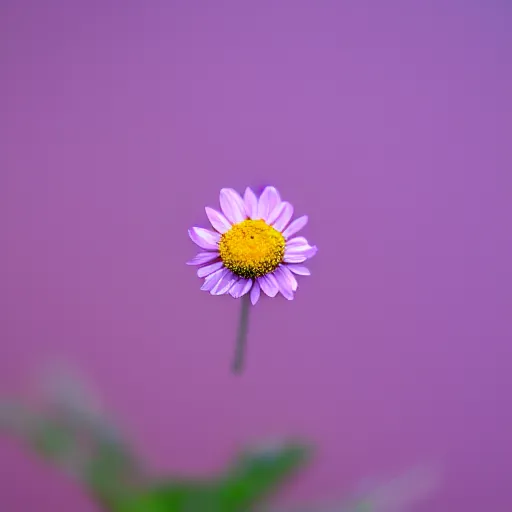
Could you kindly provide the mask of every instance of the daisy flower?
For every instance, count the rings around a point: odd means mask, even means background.
[[[209,207],[204,208],[214,231],[195,226],[188,231],[190,238],[203,250],[186,264],[199,266],[196,274],[205,280],[201,289],[215,295],[229,294],[236,299],[248,294],[253,305],[257,304],[262,290],[268,297],[274,297],[280,292],[288,301],[293,299],[298,286],[296,275],[310,275],[309,269],[302,264],[317,253],[317,246],[311,246],[303,236],[295,236],[307,223],[308,217],[304,215],[292,221],[293,207],[288,201],[282,201],[277,189],[268,185],[263,191],[259,198],[250,188],[246,189],[243,198],[233,189],[225,188],[220,191],[220,205],[222,213]]]

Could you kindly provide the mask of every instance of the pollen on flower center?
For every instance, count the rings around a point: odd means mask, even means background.
[[[219,252],[224,265],[235,274],[245,278],[252,278],[259,277],[274,271],[283,259],[285,248],[285,240],[282,234],[263,220],[253,220],[247,219],[232,226],[230,230],[223,234],[219,242]]]

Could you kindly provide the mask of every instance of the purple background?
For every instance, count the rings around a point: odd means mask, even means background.
[[[424,510],[512,511],[511,317],[512,305],[512,149],[511,7],[504,1],[405,1],[103,2],[2,2],[0,9],[0,150],[0,392],[14,392],[46,362],[58,358],[74,361],[102,392],[112,414],[127,423],[138,448],[158,471],[210,471],[222,465],[237,445],[267,436],[296,433],[318,442],[317,460],[283,497],[289,503],[342,495],[354,489],[363,476],[391,474],[421,462],[441,462],[445,471],[442,489]],[[239,379],[229,373],[239,303],[200,292],[194,270],[183,265],[196,252],[186,233],[190,225],[207,225],[203,206],[217,206],[219,188],[273,183],[311,221],[303,233],[319,247],[310,278],[302,278],[295,301],[264,300],[252,312],[247,373]],[[77,486],[7,439],[0,444],[0,509],[10,511],[96,510]]]

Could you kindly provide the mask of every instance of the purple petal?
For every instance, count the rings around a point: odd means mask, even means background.
[[[309,258],[313,257],[317,252],[317,246],[311,246],[308,244],[303,244],[301,245],[297,245],[287,246],[285,250],[285,255],[297,254],[301,254]]]
[[[212,225],[215,230],[222,234],[228,231],[231,227],[231,223],[220,213],[213,209],[209,207],[205,207],[206,214]]]
[[[215,272],[224,266],[223,261],[219,261],[209,265],[202,267],[197,270],[197,273],[198,277],[202,278],[207,276]]]
[[[218,252],[200,252],[191,260],[186,263],[188,265],[201,265],[205,263],[207,263],[215,259],[219,256]]]
[[[299,245],[294,245],[290,246],[286,245],[285,252],[285,254],[298,253],[303,253],[307,251],[311,246],[308,244],[301,244]]]
[[[213,295],[221,295],[227,293],[232,286],[238,281],[239,277],[234,274],[229,270],[225,275],[221,277],[216,285],[211,289],[210,293]]]
[[[258,217],[266,221],[269,215],[273,210],[281,201],[280,196],[277,190],[271,186],[267,186],[263,191],[259,199],[258,204]]]
[[[309,276],[310,272],[308,268],[302,265],[294,264],[290,264],[285,267],[287,268],[292,272],[298,275]]]
[[[227,219],[233,224],[241,222],[246,218],[245,207],[243,200],[238,193],[233,189],[227,188],[223,188],[220,192],[219,198],[222,211]]]
[[[270,297],[275,297],[279,291],[279,287],[275,277],[271,274],[267,274],[257,279],[260,285],[260,286],[264,293]]]
[[[253,285],[251,289],[250,298],[252,305],[255,305],[258,301],[260,297],[260,286],[258,282],[258,280],[255,280]]]
[[[273,226],[277,231],[282,232],[285,227],[287,226],[290,221],[293,214],[293,206],[287,202],[281,203],[285,205],[282,211],[273,225]]]
[[[282,271],[282,267],[279,267],[275,270],[274,275],[280,291],[283,296],[288,300],[293,300],[293,292],[291,282],[287,279],[286,275]]]
[[[247,216],[251,219],[257,219],[258,217],[257,212],[258,214],[258,200],[255,194],[251,188],[247,187],[244,194],[244,199],[245,209]]]
[[[276,271],[279,270],[286,279],[290,285],[293,292],[297,291],[298,285],[297,280],[290,270],[284,265],[280,265]]]
[[[201,290],[205,291],[209,291],[216,286],[218,282],[225,274],[229,272],[228,268],[223,268],[219,270],[208,276],[201,287]]]
[[[307,260],[307,258],[304,254],[293,253],[289,254],[285,254],[282,260],[286,263],[301,263]]]
[[[238,281],[230,288],[229,293],[233,298],[237,298],[237,294],[240,289],[241,285],[242,287],[244,283],[243,283],[242,279],[238,279],[240,280]]]
[[[282,233],[285,239],[287,239],[302,229],[307,224],[308,220],[308,216],[304,215],[296,219],[287,227],[283,233]]]
[[[202,228],[194,227],[188,230],[189,235],[193,242],[203,249],[218,250],[218,243],[220,239],[220,235],[218,233]]]
[[[286,247],[283,261],[287,263],[301,263],[307,259],[312,258],[316,254],[318,250],[316,246],[302,245],[297,245],[290,248]]]
[[[317,254],[318,250],[316,246],[312,246],[307,250],[305,254],[308,257],[306,258],[311,258]]]
[[[252,284],[252,280],[248,279],[240,278],[233,286],[229,291],[232,297],[239,298],[246,294],[251,288]]]
[[[240,297],[244,296],[246,294],[250,291],[253,286],[253,281],[252,279],[248,279],[245,284],[239,296]]]
[[[282,213],[285,207],[285,202],[281,202],[270,212],[267,218],[266,222],[270,225],[272,225]]]
[[[299,236],[300,237],[296,237],[289,239],[286,243],[286,247],[288,247],[300,245],[309,245],[307,240],[305,237]]]

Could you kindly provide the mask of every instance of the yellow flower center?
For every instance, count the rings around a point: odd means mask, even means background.
[[[259,277],[274,271],[283,259],[285,248],[285,240],[282,234],[263,220],[253,220],[247,219],[232,226],[230,230],[222,235],[219,244],[219,252],[224,265],[235,274],[245,278],[252,278]]]

